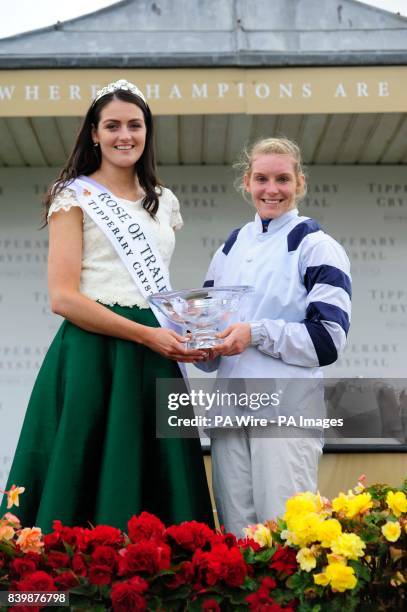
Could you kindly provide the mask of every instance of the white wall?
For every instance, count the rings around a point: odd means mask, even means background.
[[[311,167],[308,196],[301,207],[302,213],[318,220],[326,231],[342,242],[351,259],[354,284],[353,316],[347,349],[343,357],[328,370],[333,377],[352,377],[356,376],[401,378],[405,376],[407,356],[407,277],[406,273],[407,245],[407,181],[404,167],[337,167]],[[47,230],[40,230],[40,198],[48,183],[56,174],[54,170],[40,168],[0,169],[0,422],[0,488],[6,479],[32,385],[47,346],[59,324],[59,319],[50,313],[47,300],[46,282]],[[242,225],[254,215],[252,209],[233,188],[233,175],[227,167],[164,167],[159,174],[180,198],[186,228],[177,234],[177,246],[172,268],[172,283],[175,288],[200,286],[211,256],[231,230]]]

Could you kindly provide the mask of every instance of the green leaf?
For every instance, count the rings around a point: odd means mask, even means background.
[[[70,558],[71,559],[74,555],[74,550],[72,546],[67,543],[68,542],[63,541],[64,549],[65,547],[66,552]]]
[[[255,591],[258,587],[259,586],[257,581],[256,580],[251,578],[248,576],[246,576],[242,586],[242,588],[246,589],[250,591]]]
[[[272,549],[267,549],[263,551],[255,553],[255,561],[258,562],[262,563],[266,563],[271,559],[275,552],[275,548],[270,548]]]
[[[253,564],[255,561],[255,551],[250,547],[249,547],[242,550],[243,557],[246,563],[249,564]]]

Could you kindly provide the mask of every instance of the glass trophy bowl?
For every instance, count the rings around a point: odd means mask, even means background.
[[[221,325],[225,325],[232,314],[238,311],[241,307],[242,299],[255,289],[249,286],[224,286],[222,287],[213,287],[157,293],[152,295],[148,298],[149,302],[156,307],[171,321],[183,326],[186,331],[190,333],[190,338],[187,344],[188,348],[195,349],[201,349],[210,348],[222,342],[216,335]]]

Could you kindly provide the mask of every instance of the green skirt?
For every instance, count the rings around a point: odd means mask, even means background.
[[[213,517],[199,439],[157,439],[155,433],[155,384],[157,378],[180,378],[179,366],[140,344],[84,331],[68,321],[64,321],[47,353],[32,393],[6,489],[13,484],[25,487],[25,493],[20,497],[20,508],[13,508],[24,526],[40,526],[45,533],[51,530],[53,520],[59,519],[66,525],[110,524],[124,530],[130,517],[144,510],[155,514],[167,525],[193,519],[213,525]],[[110,309],[127,318],[148,326],[158,327],[158,323],[151,310],[116,306]],[[7,510],[5,497],[0,509],[0,517]]]

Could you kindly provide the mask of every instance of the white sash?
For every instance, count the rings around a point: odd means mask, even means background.
[[[107,238],[124,264],[140,292],[146,298],[155,293],[171,290],[168,271],[155,244],[154,238],[147,228],[142,225],[141,220],[134,217],[130,212],[117,202],[115,198],[107,189],[85,176],[81,176],[69,184],[69,188],[74,189],[79,203],[84,212],[90,217]],[[148,304],[162,327],[173,329],[178,333],[182,333],[179,327],[166,318],[155,306]],[[182,374],[186,380],[185,363],[179,363]]]
[[[168,272],[155,243],[154,238],[146,227],[142,227],[140,220],[135,218],[130,212],[120,205],[111,193],[86,177],[78,177],[68,187],[74,188],[79,202],[83,210],[95,223],[108,239],[126,267],[142,295],[146,298],[155,293],[171,290]]]

